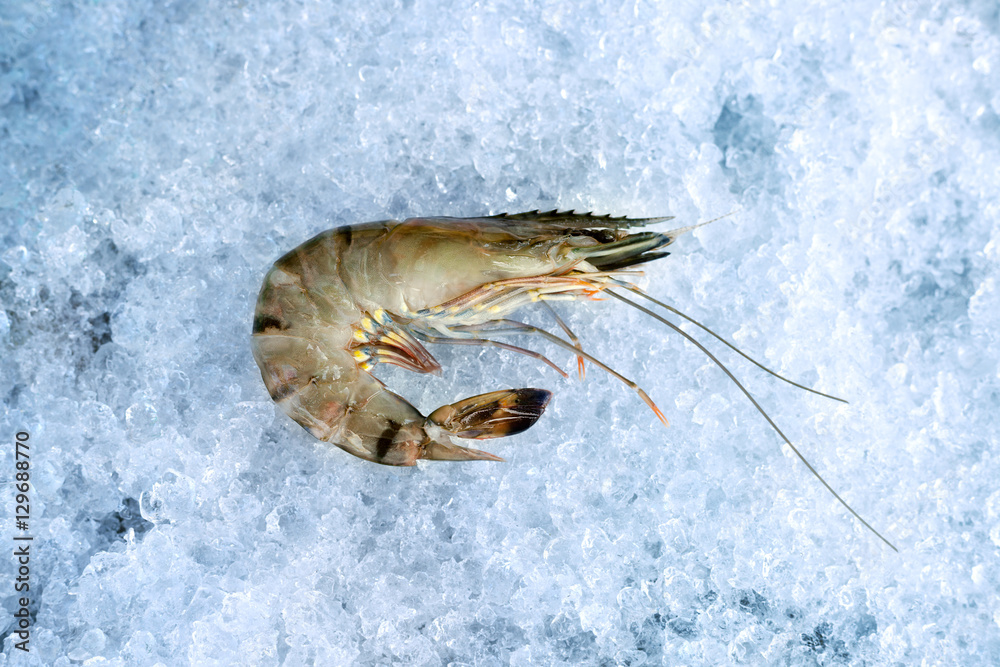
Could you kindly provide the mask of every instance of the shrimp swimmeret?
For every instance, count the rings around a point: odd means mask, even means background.
[[[530,388],[494,391],[440,407],[426,417],[368,372],[380,362],[423,373],[440,371],[440,365],[424,346],[425,342],[490,346],[527,354],[566,374],[542,354],[494,339],[518,334],[539,337],[576,354],[581,375],[585,360],[606,371],[636,392],[665,425],[666,418],[641,387],[584,351],[576,337],[552,311],[566,338],[509,317],[523,305],[611,296],[655,318],[693,343],[725,372],[816,477],[862,524],[895,549],[830,487],[724,365],[704,347],[672,322],[622,294],[628,292],[691,322],[776,377],[794,384],[757,363],[703,325],[648,295],[627,280],[637,273],[630,267],[669,255],[661,250],[694,226],[666,232],[628,231],[672,218],[627,219],[570,212],[534,212],[478,218],[417,218],[346,226],[323,232],[280,258],[267,274],[256,305],[252,348],[268,391],[283,411],[316,437],[361,458],[386,465],[413,466],[416,460],[503,460],[493,454],[459,445],[454,438],[484,439],[516,434],[528,428],[541,416],[552,394],[546,390]]]

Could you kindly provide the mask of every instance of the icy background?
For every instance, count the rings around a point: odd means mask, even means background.
[[[32,444],[32,641],[29,655],[13,649],[13,564],[0,567],[2,665],[301,664],[525,665],[997,663],[1000,659],[1000,461],[997,456],[1000,298],[1000,18],[995,2],[652,3],[445,2],[314,3],[5,0],[0,11],[0,435],[0,480],[11,482],[13,433],[29,430]],[[590,350],[645,386],[673,422],[664,430],[635,395],[596,369],[567,381],[532,360],[488,350],[434,348],[446,369],[441,379],[379,372],[425,412],[464,396],[510,386],[548,387],[557,393],[544,419],[522,436],[485,443],[508,463],[431,464],[405,470],[375,466],[315,441],[271,405],[248,347],[253,302],[266,268],[280,255],[322,229],[346,223],[421,215],[473,215],[556,207],[625,215],[675,214],[682,225],[741,210],[684,238],[643,279],[650,289],[790,377],[852,400],[847,407],[783,385],[711,342],[834,487],[901,550],[894,554],[840,508],[716,367],[662,326],[612,301],[560,309]],[[2,551],[13,546],[13,490],[3,490]],[[541,346],[567,369],[576,366],[568,353]],[[524,317],[551,326],[543,312]]]

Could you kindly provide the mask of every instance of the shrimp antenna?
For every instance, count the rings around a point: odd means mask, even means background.
[[[637,295],[681,317],[705,331],[747,360],[774,377],[800,389],[841,403],[848,404],[847,400],[818,391],[795,382],[766,367],[745,353],[733,344],[705,325],[675,308],[649,295],[638,287],[621,281],[618,286]]]
[[[720,220],[731,216],[743,209],[737,208],[726,214],[710,220],[679,228],[667,231],[663,234],[671,238],[671,242],[681,235]]]
[[[609,290],[604,290],[604,292],[654,318],[678,333],[698,348],[728,376],[745,395],[773,429],[812,473],[841,504],[870,531],[898,554],[898,549],[877,531],[848,504],[830,485],[810,463],[780,429],[749,392],[719,359],[700,343],[678,326],[651,310],[623,296]]]

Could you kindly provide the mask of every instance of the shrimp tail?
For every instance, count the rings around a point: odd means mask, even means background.
[[[505,462],[503,458],[484,451],[465,447],[452,443],[447,443],[434,440],[425,445],[420,458],[428,460],[451,461],[461,461],[484,460],[500,462]]]
[[[518,434],[532,426],[542,415],[551,397],[551,392],[542,389],[525,388],[496,391],[467,398],[452,404],[440,407],[429,416],[428,420],[454,436],[463,438],[488,439]]]
[[[497,391],[470,397],[449,405],[438,408],[426,420],[424,428],[431,440],[424,445],[420,458],[431,460],[446,460],[455,461],[482,460],[503,461],[503,459],[490,453],[461,446],[451,442],[451,437],[482,439],[502,437],[520,433],[532,426],[542,415],[551,397],[551,393],[542,389],[524,388]]]

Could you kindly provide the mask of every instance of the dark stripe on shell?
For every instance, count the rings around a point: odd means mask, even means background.
[[[262,333],[269,329],[285,330],[289,326],[273,316],[269,315],[257,314],[253,323],[253,334]]]
[[[342,238],[345,246],[349,246],[351,242],[353,233],[352,228],[350,225],[338,227],[337,232]]]
[[[401,428],[402,424],[393,420],[389,420],[388,425],[383,431],[377,440],[375,456],[377,461],[383,460],[391,448],[393,444],[395,437]]]
[[[283,383],[276,386],[271,396],[275,402],[279,402],[296,393],[297,389],[290,383]]]

